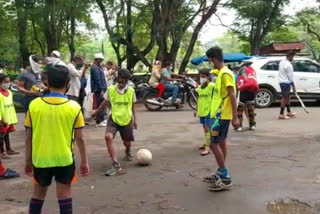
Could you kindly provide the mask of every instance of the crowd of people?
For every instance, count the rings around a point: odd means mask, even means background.
[[[81,57],[73,57],[68,65],[61,60],[59,51],[55,51],[43,62],[35,55],[30,56],[30,62],[17,80],[19,91],[25,94],[24,101],[26,115],[25,124],[26,129],[25,152],[25,173],[33,178],[34,188],[29,208],[29,214],[37,214],[41,212],[48,188],[54,178],[57,184],[57,196],[61,214],[72,214],[72,203],[71,186],[77,179],[75,172],[75,161],[73,151],[74,140],[79,148],[80,156],[80,169],[81,175],[85,176],[89,174],[88,160],[83,131],[85,123],[81,108],[87,82],[86,71],[90,66],[90,79],[91,91],[95,96],[96,107],[91,116],[96,118],[97,127],[106,127],[105,141],[112,163],[104,175],[111,176],[121,173],[122,170],[114,144],[114,137],[119,131],[125,148],[125,160],[130,162],[133,158],[131,152],[131,142],[135,140],[133,130],[138,128],[137,116],[135,105],[136,101],[135,90],[127,84],[131,76],[129,70],[117,68],[112,62],[107,62],[105,68],[103,62],[105,60],[103,54],[96,54],[91,66]],[[227,140],[230,123],[238,131],[243,131],[243,113],[247,112],[250,130],[255,130],[256,126],[254,108],[254,98],[258,88],[254,71],[247,62],[236,69],[236,76],[224,63],[222,48],[214,47],[205,52],[210,62],[214,65],[214,69],[203,69],[199,71],[200,85],[197,91],[198,95],[196,116],[200,118],[206,142],[200,147],[202,155],[207,155],[212,152],[218,164],[218,169],[202,180],[211,184],[208,190],[217,191],[228,189],[232,186],[230,173],[226,164],[227,153]],[[0,162],[0,178],[5,179],[19,177],[18,173],[10,169],[5,168],[1,160],[18,153],[12,149],[10,144],[9,133],[14,131],[14,126],[17,122],[17,117],[13,103],[12,94],[9,89],[10,85],[10,78],[4,74],[0,74],[0,147],[1,151]],[[158,98],[161,102],[163,90],[168,90],[172,92],[173,102],[179,102],[176,96],[178,91],[171,82],[183,77],[173,73],[170,62],[162,63],[156,60],[150,79],[150,85],[159,90]],[[290,91],[294,86],[290,62],[295,54],[290,53],[280,65],[282,96],[281,111],[279,119],[286,119],[283,112],[286,106],[289,118],[296,115],[290,111]],[[105,120],[105,107],[110,107],[111,113],[109,119]]]

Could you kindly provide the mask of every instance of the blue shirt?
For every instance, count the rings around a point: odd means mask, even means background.
[[[93,64],[90,71],[91,77],[91,91],[94,93],[104,91],[106,91],[107,87],[107,85],[105,75],[102,67],[94,64],[94,66]]]

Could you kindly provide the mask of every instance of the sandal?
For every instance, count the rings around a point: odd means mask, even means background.
[[[200,153],[202,155],[200,156],[205,156],[210,154],[210,152],[209,148],[205,148],[205,150]]]
[[[1,153],[0,156],[0,158],[5,160],[6,159],[11,159],[7,154],[3,153]]]
[[[19,152],[17,152],[13,150],[8,150],[6,153],[9,155],[17,155],[21,153]]]
[[[8,179],[12,179],[15,178],[20,177],[19,173],[18,173],[15,171],[10,169],[6,169],[5,173],[1,176],[0,175],[0,180]]]

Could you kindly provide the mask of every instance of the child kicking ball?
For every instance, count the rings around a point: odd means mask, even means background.
[[[126,69],[121,69],[118,73],[118,77],[117,84],[109,87],[105,95],[105,101],[92,113],[93,118],[99,111],[103,109],[107,106],[111,107],[111,114],[107,124],[105,139],[107,146],[108,151],[112,161],[112,165],[110,169],[105,172],[106,176],[110,176],[115,175],[120,172],[122,169],[117,157],[115,148],[114,143],[114,137],[119,131],[125,147],[126,147],[125,154],[125,160],[130,161],[132,160],[131,149],[131,142],[134,141],[133,129],[137,129],[137,122],[136,117],[135,106],[136,98],[134,89],[128,85],[128,81],[131,76],[129,71]]]

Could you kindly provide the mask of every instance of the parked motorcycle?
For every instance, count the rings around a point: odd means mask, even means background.
[[[162,97],[163,101],[161,101],[157,99],[158,95],[158,90],[153,88],[152,87],[148,85],[144,85],[144,93],[145,91],[144,100],[144,104],[146,108],[150,111],[158,111],[162,109],[164,107],[168,108],[169,107],[173,107],[177,109],[182,108],[185,103],[188,102],[189,106],[194,110],[196,109],[197,101],[197,95],[196,90],[197,86],[198,86],[196,81],[189,77],[186,77],[186,78],[180,81],[172,83],[177,86],[178,86],[179,90],[178,97],[181,101],[180,103],[176,103],[172,102],[172,92],[165,90]]]

